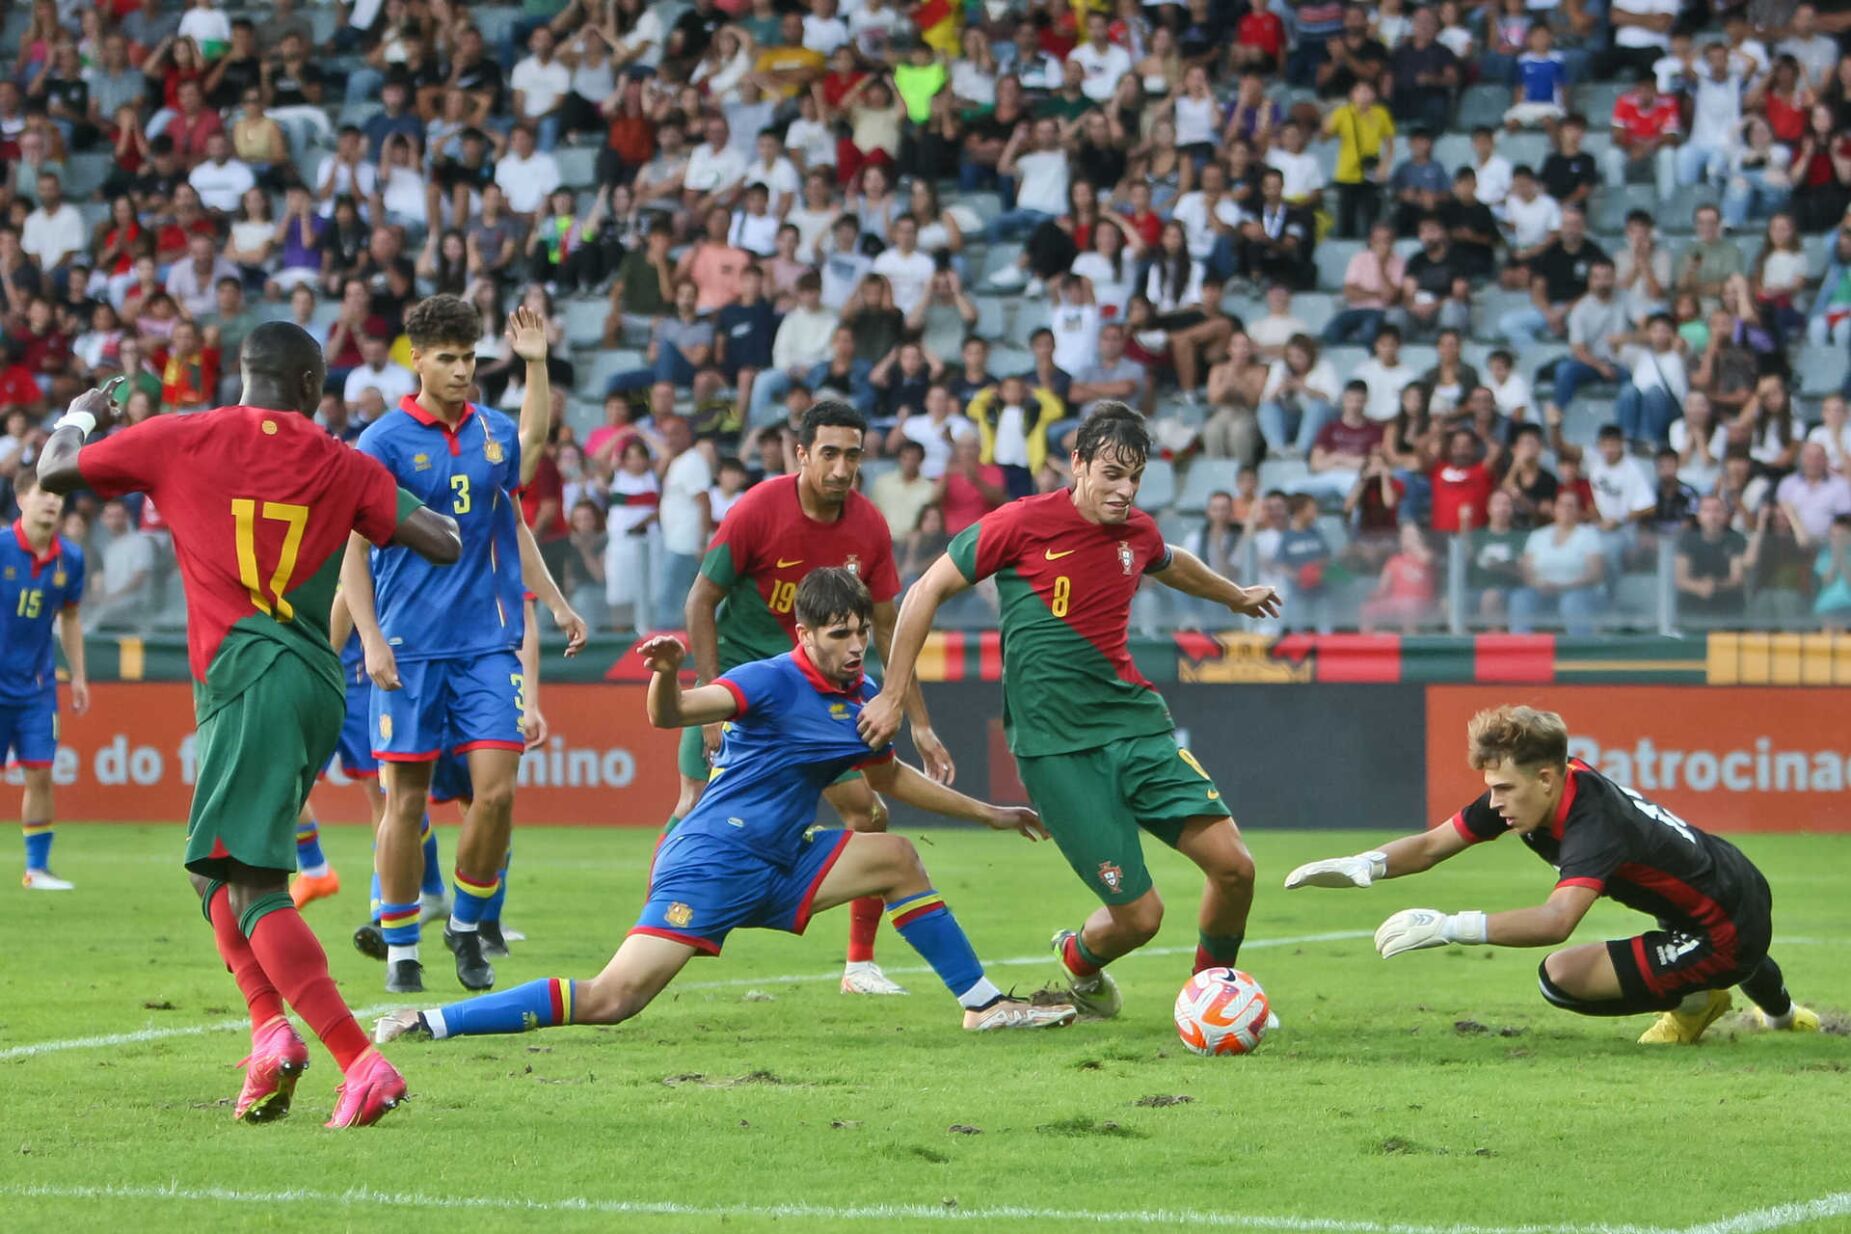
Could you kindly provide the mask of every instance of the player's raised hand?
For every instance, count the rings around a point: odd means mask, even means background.
[[[1373,851],[1359,855],[1310,862],[1299,866],[1288,875],[1284,885],[1287,890],[1306,886],[1333,888],[1367,888],[1377,878],[1387,877],[1387,859],[1383,852]]]
[[[550,735],[550,727],[538,705],[529,705],[522,718],[522,729],[526,749],[531,750],[543,745]]]
[[[103,432],[112,427],[117,417],[115,391],[126,382],[127,378],[119,375],[106,380],[102,386],[90,389],[76,397],[67,407],[67,413],[86,413],[95,418],[94,432]]]
[[[1276,590],[1272,586],[1237,587],[1240,598],[1228,605],[1233,612],[1257,618],[1273,618],[1279,615],[1281,608],[1281,600]]]
[[[955,780],[956,766],[947,748],[930,726],[913,725],[911,732],[913,741],[927,775],[937,783],[949,785]]]
[[[382,639],[363,639],[364,664],[369,677],[380,689],[389,692],[399,690],[402,684],[396,664],[396,657],[390,646]]]
[[[1027,807],[990,807],[986,821],[988,826],[997,830],[1014,830],[1034,842],[1050,837],[1037,812]]]
[[[638,652],[652,673],[678,673],[686,655],[686,649],[676,636],[664,634],[655,636],[647,640],[638,648]]]
[[[858,729],[862,738],[871,749],[879,749],[892,741],[899,728],[902,715],[902,700],[896,696],[891,696],[884,690],[863,706],[857,721]]]
[[[579,614],[568,605],[563,604],[551,612],[557,628],[567,635],[567,645],[563,654],[568,658],[576,656],[586,643],[589,632],[587,623]]]
[[[548,354],[547,330],[544,318],[537,312],[522,304],[509,315],[507,331],[507,336],[514,354],[524,361],[531,363],[545,362]]]

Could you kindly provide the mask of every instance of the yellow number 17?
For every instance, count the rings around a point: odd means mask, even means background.
[[[290,588],[309,514],[307,505],[264,501],[261,506],[261,518],[284,523],[286,528],[276,567],[268,583],[268,596],[259,574],[256,558],[255,525],[259,512],[257,502],[251,499],[233,499],[231,505],[235,523],[236,547],[240,580],[249,592],[252,602],[260,611],[284,621],[293,620],[293,607],[285,597]]]

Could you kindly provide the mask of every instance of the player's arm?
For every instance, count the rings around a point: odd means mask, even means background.
[[[718,657],[717,609],[725,593],[718,583],[703,573],[697,575],[684,604],[684,615],[698,681],[710,683],[720,676]]]
[[[939,607],[948,599],[973,585],[949,553],[941,555],[905,595],[889,647],[882,657],[885,679],[880,693],[865,705],[858,720],[859,732],[872,748],[888,745],[897,731],[905,700],[916,687],[916,664]]]
[[[72,603],[63,608],[57,617],[59,636],[69,671],[73,713],[81,715],[89,710],[89,694],[82,622],[79,605]]]
[[[523,640],[517,654],[523,673],[523,700],[525,704],[522,723],[527,749],[533,749],[543,744],[550,734],[550,728],[545,719],[540,704],[540,687],[541,683],[539,637],[537,627],[535,598],[530,595],[523,600],[525,621]]]
[[[1392,916],[1375,931],[1375,947],[1385,959],[1407,951],[1437,947],[1453,943],[1530,947],[1557,945],[1567,939],[1600,894],[1598,888],[1576,881],[1559,884],[1546,902],[1538,906],[1488,915],[1479,910],[1448,914],[1432,909],[1407,909]]]
[[[708,684],[685,690],[680,686],[679,675],[687,651],[673,635],[659,635],[647,641],[638,650],[652,673],[646,697],[646,711],[651,724],[658,728],[670,729],[721,723],[736,716],[739,710],[738,696],[724,684]]]
[[[94,431],[108,429],[115,418],[113,391],[127,378],[117,377],[105,382],[103,386],[86,391],[71,402],[40,452],[36,468],[39,484],[48,491],[62,495],[81,489],[86,485],[79,464],[79,456],[87,436]]]
[[[343,597],[354,628],[361,638],[366,670],[372,681],[382,690],[395,691],[401,686],[394,653],[386,641],[378,621],[375,599],[375,585],[370,563],[371,543],[364,535],[352,532],[341,563],[339,595]]]
[[[1168,545],[1168,564],[1149,572],[1151,576],[1172,589],[1225,606],[1233,612],[1258,618],[1277,617],[1280,610],[1280,598],[1271,586],[1244,587],[1219,574],[1185,548]]]
[[[945,746],[932,728],[928,708],[918,683],[915,679],[904,696],[903,705],[915,745],[930,777],[941,784],[950,784],[955,777],[955,766]],[[884,666],[891,650],[898,611],[892,599],[873,605],[874,640]]]
[[[523,583],[527,591],[548,607],[558,628],[567,635],[567,646],[564,653],[567,657],[575,656],[588,639],[588,626],[584,619],[572,609],[558,586],[540,553],[536,539],[516,507],[517,537],[520,549]]]
[[[520,441],[520,485],[524,487],[532,481],[542,457],[550,427],[552,401],[547,366],[548,347],[546,321],[540,314],[522,305],[510,315],[507,334],[514,355],[525,362],[525,391],[521,407],[518,432]]]
[[[1472,843],[1455,826],[1445,824],[1419,833],[1400,838],[1378,849],[1350,856],[1316,861],[1299,866],[1287,875],[1285,889],[1304,887],[1367,887],[1378,880],[1420,873],[1465,850]]]
[[[329,625],[329,636],[331,645],[338,653],[343,649],[354,631],[355,625],[343,591],[337,588],[331,607]]]
[[[863,766],[861,770],[869,783],[876,791],[934,814],[976,822],[997,830],[1015,830],[1032,841],[1048,838],[1048,834],[1035,811],[1022,807],[1002,807],[979,801],[938,782],[922,772],[894,758]]]

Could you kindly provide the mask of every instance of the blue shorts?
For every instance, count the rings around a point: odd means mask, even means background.
[[[372,754],[382,762],[430,762],[446,751],[459,754],[485,748],[523,752],[525,745],[521,724],[524,701],[524,679],[518,657],[513,650],[500,650],[468,658],[403,661],[397,665],[403,689],[390,692],[372,689],[370,707]]]
[[[335,754],[329,763],[330,769],[337,760],[347,778],[378,778],[379,764],[373,753],[370,738],[370,702],[372,690],[369,682],[354,683],[350,681],[345,692],[346,710]]]
[[[737,928],[763,928],[802,934],[807,926],[817,890],[853,835],[846,828],[810,832],[794,865],[785,870],[739,844],[677,828],[657,848],[647,900],[632,931],[688,944],[704,955],[718,955],[729,932]]]
[[[36,700],[20,703],[0,703],[0,766],[9,766],[16,762],[27,768],[49,768],[55,759],[57,748],[57,708],[55,689],[46,691]]]
[[[436,805],[456,801],[473,799],[473,788],[466,755],[446,752],[438,759],[434,768],[428,794],[429,804]]]

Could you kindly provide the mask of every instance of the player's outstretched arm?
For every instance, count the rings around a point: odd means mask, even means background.
[[[118,377],[105,382],[103,386],[86,391],[71,402],[39,454],[36,469],[39,484],[48,491],[63,495],[83,488],[85,483],[79,464],[79,456],[87,436],[92,432],[107,430],[115,420],[114,389],[126,379]]]
[[[452,565],[460,559],[461,551],[460,532],[455,519],[422,506],[399,522],[390,544],[408,549],[436,565]],[[367,575],[370,583],[370,563]]]
[[[556,626],[568,637],[564,655],[569,658],[579,653],[588,638],[588,624],[569,604],[550,572],[541,554],[535,537],[523,518],[519,517],[517,508],[517,538],[520,548],[523,582],[527,590],[548,607]],[[530,621],[527,629],[533,629]]]
[[[1281,602],[1277,592],[1270,586],[1244,587],[1218,574],[1187,549],[1170,544],[1170,564],[1163,569],[1151,572],[1151,576],[1167,586],[1189,595],[1224,605],[1237,614],[1258,618],[1278,617]]]
[[[525,389],[518,427],[521,448],[520,483],[523,487],[531,483],[542,458],[550,427],[552,398],[547,363],[548,349],[546,320],[540,314],[522,305],[509,316],[507,335],[513,354],[525,362]]]
[[[905,696],[904,707],[913,740],[926,772],[934,780],[943,784],[954,783],[956,768],[950,753],[931,725],[930,713],[916,678]],[[896,605],[890,600],[873,606],[874,641],[884,666],[891,652],[897,617]]]
[[[660,728],[678,728],[720,723],[738,714],[739,703],[736,694],[724,685],[706,684],[687,691],[681,688],[678,677],[687,652],[680,640],[671,635],[659,635],[646,641],[637,651],[653,674],[646,697],[647,715],[653,726]]]
[[[893,760],[865,766],[862,770],[870,785],[878,792],[935,814],[977,822],[996,830],[1014,830],[1034,842],[1049,837],[1035,810],[1024,807],[1002,807],[979,801],[934,780],[908,764]]]
[[[1458,943],[1470,945],[1487,944],[1516,947],[1553,946],[1567,940],[1600,893],[1596,888],[1578,883],[1559,885],[1543,905],[1489,915],[1479,910],[1449,914],[1433,909],[1410,909],[1394,914],[1379,927],[1375,935],[1375,946],[1384,959],[1409,951]]]
[[[1420,873],[1466,849],[1469,843],[1452,825],[1443,825],[1423,832],[1400,838],[1379,849],[1351,856],[1314,861],[1297,867],[1286,878],[1285,889],[1304,887],[1369,887],[1374,881]]]
[[[950,555],[941,555],[905,595],[893,636],[890,659],[883,658],[885,677],[880,693],[865,705],[857,721],[861,736],[873,749],[890,743],[898,729],[908,693],[915,687],[916,663],[939,607],[949,598],[971,587]]]

